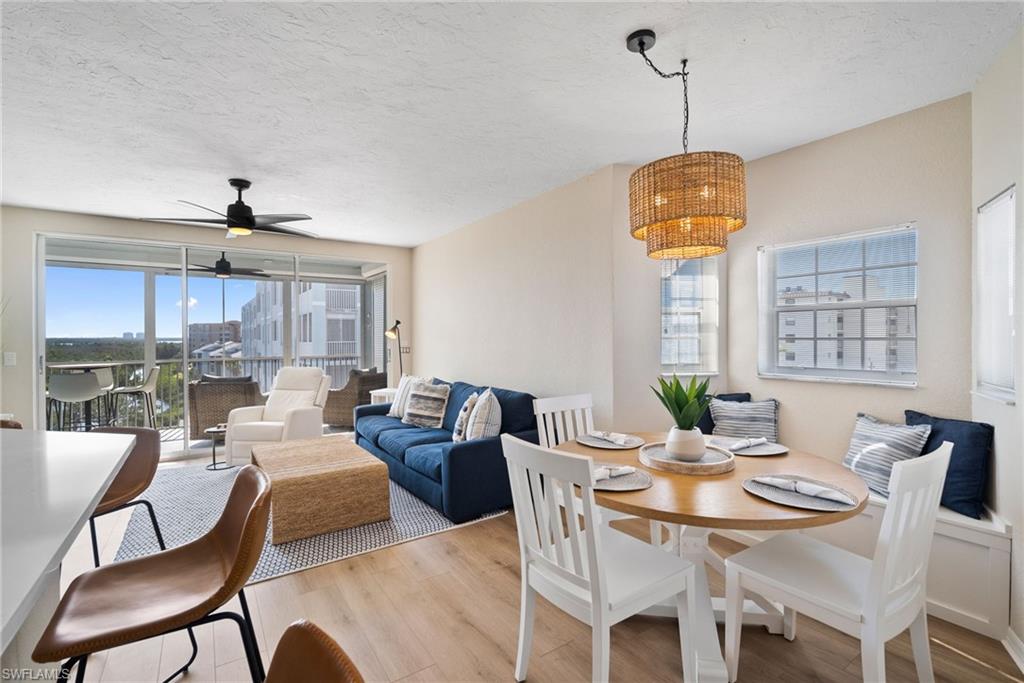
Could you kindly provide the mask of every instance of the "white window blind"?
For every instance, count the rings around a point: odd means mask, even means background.
[[[760,248],[758,261],[759,301],[759,373],[763,376],[908,385],[917,384],[917,232],[912,223],[872,232],[843,235],[828,239]]]
[[[1014,236],[1016,219],[1015,188],[1012,187],[978,209],[975,254],[975,284],[976,330],[974,359],[977,388],[980,392],[1004,399],[1013,399],[1015,390],[1014,373],[1014,345],[1015,325],[1014,312],[1015,240]]]
[[[663,261],[661,284],[661,363],[663,373],[698,373],[710,374],[718,372],[718,329],[719,325],[718,286],[718,258]]]

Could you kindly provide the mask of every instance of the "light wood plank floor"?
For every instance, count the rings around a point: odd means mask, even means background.
[[[285,628],[296,619],[307,618],[319,624],[340,642],[369,681],[511,681],[516,647],[519,592],[519,562],[514,517],[509,515],[262,583],[247,589],[265,665]],[[821,681],[851,683],[861,680],[858,641],[816,622],[800,617],[796,641],[790,643],[755,626],[744,629],[739,680],[765,682]],[[638,616],[612,628],[611,679],[621,681],[680,681],[681,675],[678,634],[673,620]],[[999,643],[933,617],[930,621],[931,649],[937,681],[953,683],[992,681],[1024,683],[1023,677]],[[529,681],[585,681],[590,675],[590,636],[588,628],[539,599]],[[159,681],[184,663],[189,651],[187,637],[180,633],[93,655],[86,670],[88,681]],[[247,681],[248,675],[238,634],[228,622],[197,628],[200,655],[184,681]],[[905,633],[887,645],[888,681],[916,681],[909,639]],[[98,523],[103,562],[111,562],[125,530],[129,511],[101,517]],[[64,562],[63,585],[93,565],[87,530],[76,541]],[[727,555],[742,546],[713,536],[714,546]],[[712,572],[713,593],[722,595],[722,584]],[[195,462],[162,466],[198,466]]]

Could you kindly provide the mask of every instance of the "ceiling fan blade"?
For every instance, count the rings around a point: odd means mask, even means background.
[[[205,219],[187,218],[147,217],[139,219],[145,221],[168,222],[180,222],[210,224],[223,225],[227,225],[229,221],[226,219]]]
[[[232,268],[231,274],[234,276],[259,277],[264,278],[268,278],[271,276],[258,269],[236,268]]]
[[[187,268],[191,271],[211,272],[215,272],[215,268],[210,266],[198,265]]]
[[[223,217],[227,219],[227,215],[215,210],[196,203],[185,200],[180,200],[179,198],[178,202],[198,208],[208,211]]]
[[[258,226],[254,229],[258,231],[270,233],[315,238],[320,237],[315,233],[305,231],[290,227],[275,224],[271,225]]]
[[[306,220],[311,220],[310,216],[303,214],[262,214],[253,216],[255,227],[261,227],[279,223]]]

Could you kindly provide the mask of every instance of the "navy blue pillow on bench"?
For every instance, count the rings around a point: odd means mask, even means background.
[[[906,425],[931,425],[932,429],[921,454],[926,454],[935,450],[946,440],[954,444],[941,498],[942,505],[961,514],[980,520],[984,512],[983,500],[987,482],[990,455],[994,436],[994,427],[988,424],[955,419],[938,418],[912,410],[905,410]]]
[[[713,434],[714,424],[709,407],[705,412],[698,422],[698,426],[703,434],[708,435]],[[719,394],[714,397],[724,401],[745,402],[751,402],[751,393],[732,393],[730,394]]]

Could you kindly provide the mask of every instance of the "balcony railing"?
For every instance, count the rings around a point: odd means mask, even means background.
[[[160,430],[165,440],[180,439],[185,425],[183,369],[181,358],[156,361],[159,372],[155,395],[155,427]],[[190,360],[188,366],[188,381],[199,380],[203,374],[223,376],[250,376],[259,383],[262,393],[270,392],[275,374],[285,365],[281,357],[242,357],[223,360],[218,359]],[[331,388],[341,388],[347,382],[350,370],[362,366],[361,358],[353,353],[300,357],[298,365],[320,367],[331,379]],[[111,367],[115,387],[141,386],[145,380],[145,365],[143,361],[117,361]],[[145,422],[144,404],[139,396],[120,396],[116,412],[118,426],[143,426]],[[111,420],[103,400],[93,401],[93,426],[104,424]],[[73,424],[79,429],[84,423],[83,405],[79,403],[70,405]],[[52,367],[50,374],[61,371]]]

